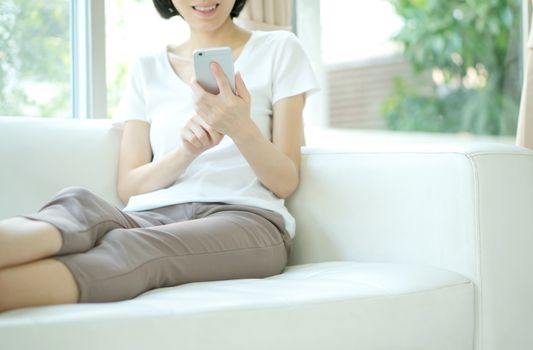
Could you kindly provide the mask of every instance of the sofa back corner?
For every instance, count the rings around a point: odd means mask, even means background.
[[[119,129],[112,127],[108,120],[84,120],[18,117],[1,117],[0,122],[0,163],[5,165],[0,177],[0,191],[3,199],[0,203],[0,219],[12,216],[36,211],[52,196],[63,188],[70,186],[82,186],[102,196],[118,206],[122,205],[116,193],[116,180],[118,152],[121,133]]]

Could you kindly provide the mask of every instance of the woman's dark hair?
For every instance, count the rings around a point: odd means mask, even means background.
[[[153,0],[154,5],[159,14],[164,18],[167,19],[177,15],[181,16],[173,4],[171,0]],[[244,6],[247,0],[236,0],[236,1],[230,13],[230,17],[232,18],[238,17]]]

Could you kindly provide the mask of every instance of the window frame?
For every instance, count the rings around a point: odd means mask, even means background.
[[[105,0],[70,0],[71,49],[72,64],[71,85],[72,89],[71,100],[71,115],[75,119],[107,118],[107,99],[105,45]]]
[[[527,66],[525,63],[527,62],[528,48],[529,37],[531,29],[532,15],[533,8],[531,0],[522,0],[522,40],[522,46],[523,56],[522,60],[523,72],[523,77],[527,77]]]
[[[70,0],[71,24],[72,70],[71,81],[72,91],[71,98],[72,118],[79,119],[107,118],[106,56],[105,50],[106,46],[105,29],[105,0]],[[523,34],[522,47],[524,63],[526,62],[528,42],[532,19],[532,5],[530,0],[523,0]],[[293,0],[293,27],[295,32],[306,33],[302,30],[301,14],[297,14],[297,9],[306,9],[301,5],[302,0]],[[323,127],[325,123],[324,116],[316,118],[313,124]],[[317,107],[324,113],[327,101],[321,101]],[[316,38],[319,30],[320,26],[314,26],[317,32],[309,35]],[[313,5],[319,7],[321,1],[313,0]],[[524,64],[524,77],[526,69]]]
[[[320,15],[320,0],[295,0],[293,4],[293,31],[296,33],[303,44],[309,56],[311,63],[322,92],[316,95],[306,103],[303,114],[307,127],[321,129],[329,127],[329,118],[327,113],[329,109],[327,95],[327,83],[326,74],[322,58],[321,20]]]

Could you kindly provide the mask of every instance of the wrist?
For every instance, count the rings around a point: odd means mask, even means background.
[[[174,151],[174,156],[177,164],[183,164],[187,166],[198,157],[199,153],[198,154],[187,149],[187,148],[183,146],[181,147],[177,147]]]
[[[246,145],[253,142],[259,137],[262,136],[261,132],[253,120],[249,118],[246,123],[241,124],[237,132],[233,135],[227,135],[232,138],[234,142],[238,147]]]

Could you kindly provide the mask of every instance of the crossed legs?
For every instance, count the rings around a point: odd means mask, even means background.
[[[286,265],[290,240],[289,234],[282,229],[284,223],[281,215],[261,208],[219,203],[187,203],[161,208],[148,213],[127,214],[86,189],[71,187],[61,191],[37,213],[0,221],[0,312],[22,307],[83,302],[101,302],[130,299],[150,289],[200,281],[241,278],[260,278],[280,273]]]
[[[88,226],[94,226],[101,218],[102,224],[89,235],[71,235],[71,242],[66,242],[70,252],[60,251],[65,245],[60,231],[53,225],[43,220],[33,220],[23,217],[15,217],[0,221],[0,312],[22,307],[71,303],[79,302],[80,292],[74,277],[65,264],[51,257],[67,253],[80,252],[89,249],[98,238],[114,227],[133,227],[137,224],[120,213],[119,209],[112,206],[83,187],[67,187],[57,194],[42,208],[47,211],[46,217],[52,217],[64,228],[69,231],[83,230],[88,228],[76,225],[78,219]],[[97,218],[96,222],[85,220],[90,217]]]
[[[61,247],[61,235],[55,227],[48,223],[17,217],[0,221],[0,312],[22,307],[58,304],[76,303],[80,295],[74,278],[64,264],[48,257],[55,255]]]

